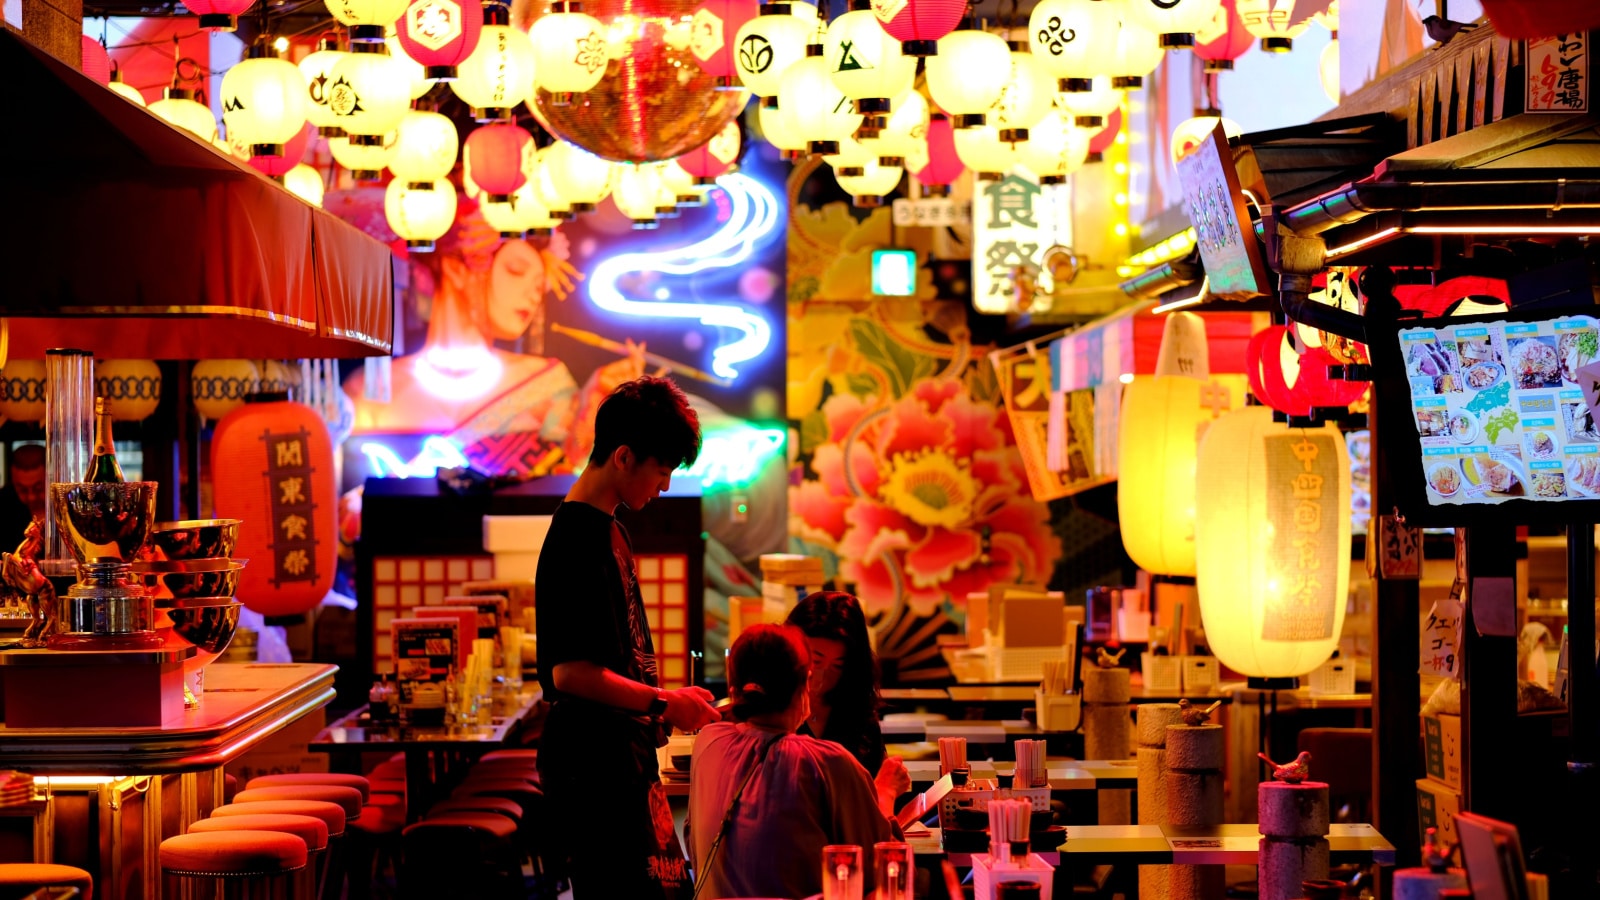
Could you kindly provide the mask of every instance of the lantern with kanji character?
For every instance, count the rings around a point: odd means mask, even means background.
[[[1027,140],[1030,127],[1042,119],[1052,109],[1056,86],[1046,69],[1028,50],[1028,44],[1014,41],[1011,46],[1011,71],[1008,81],[999,98],[987,113],[987,124],[997,128],[1002,141],[1015,143]]]
[[[1343,437],[1335,427],[1301,429],[1275,423],[1269,408],[1252,406],[1227,414],[1211,424],[1198,446],[1195,499],[1195,545],[1197,588],[1207,645],[1223,665],[1266,687],[1312,672],[1337,648],[1343,624],[1348,588],[1351,535],[1350,461]]]
[[[384,143],[384,136],[394,131],[410,106],[409,80],[404,62],[388,53],[387,45],[381,42],[352,44],[352,52],[340,57],[329,74],[328,104],[336,122],[343,130],[351,143],[360,146],[377,146]]]
[[[468,58],[458,65],[456,79],[450,82],[451,90],[472,108],[474,118],[481,122],[512,119],[512,108],[529,99],[534,89],[536,59],[533,46],[527,34],[511,26],[505,6],[493,4],[483,7],[483,21],[477,46]]]
[[[838,89],[855,102],[856,111],[865,114],[890,112],[890,100],[913,87],[918,59],[904,55],[900,43],[883,30],[873,12],[870,0],[852,0],[851,9],[829,24],[824,44],[824,57],[831,80]]]
[[[316,50],[299,61],[298,66],[306,82],[308,99],[307,112],[309,120],[318,128],[319,136],[332,137],[344,133],[335,114],[329,105],[332,69],[345,56],[346,51],[339,49],[337,36],[327,35],[320,39]]]
[[[737,35],[743,26],[758,16],[758,0],[702,0],[691,15],[689,49],[702,70],[713,77],[716,90],[739,90],[742,86],[736,72]]]
[[[456,0],[413,0],[397,23],[397,38],[407,56],[425,67],[425,77],[430,80],[450,80],[456,78],[457,66],[471,55],[476,48],[484,21],[479,3],[464,5]]]
[[[247,403],[218,422],[212,439],[211,458],[216,516],[241,519],[234,556],[251,560],[242,573],[236,596],[246,607],[265,616],[295,616],[316,607],[332,587],[337,547],[337,500],[332,443],[324,420],[311,406],[275,399]]]

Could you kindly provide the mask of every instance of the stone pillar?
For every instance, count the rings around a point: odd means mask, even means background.
[[[28,41],[76,69],[81,69],[83,0],[22,0],[22,36]]]
[[[1083,708],[1086,758],[1093,760],[1124,760],[1129,757],[1131,744],[1131,718],[1129,712],[1131,670],[1124,668],[1084,667],[1083,672]],[[1131,824],[1131,796],[1127,789],[1096,791],[1100,824]]]
[[[1145,703],[1136,707],[1136,723],[1138,787],[1137,815],[1139,824],[1166,824],[1169,820],[1167,797],[1165,750],[1168,726],[1181,723],[1181,709],[1176,703]],[[1141,865],[1139,869],[1139,900],[1166,900],[1169,895],[1169,866]]]
[[[1296,784],[1273,781],[1260,784],[1258,788],[1258,819],[1261,838],[1258,866],[1258,890],[1260,900],[1294,900],[1303,896],[1302,883],[1309,879],[1327,879],[1329,871],[1329,796],[1327,783],[1308,781]]]
[[[1223,824],[1225,733],[1221,725],[1188,726],[1179,724],[1168,726],[1165,756],[1167,768],[1167,802],[1169,822],[1174,825],[1212,826]],[[1225,868],[1220,865],[1176,865],[1169,867],[1169,895],[1172,900],[1222,900],[1226,891]]]

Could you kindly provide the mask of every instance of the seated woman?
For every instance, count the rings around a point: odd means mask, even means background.
[[[821,850],[828,844],[851,844],[863,847],[868,860],[874,843],[900,839],[897,826],[878,809],[872,780],[851,754],[839,745],[794,733],[809,714],[810,651],[803,634],[793,626],[759,625],[747,629],[730,649],[729,674],[735,722],[716,723],[700,731],[693,750],[689,811],[692,857],[702,898],[751,897],[802,897],[821,892]],[[870,866],[865,866],[866,892],[872,891]]]
[[[887,757],[877,713],[880,704],[878,664],[870,643],[864,614],[857,598],[846,592],[828,591],[809,594],[796,605],[787,618],[787,624],[796,626],[805,634],[810,648],[813,674],[809,684],[810,715],[798,732],[844,746],[869,773],[873,773],[880,806],[886,814],[892,812],[894,800],[911,788],[911,779],[899,757]]]

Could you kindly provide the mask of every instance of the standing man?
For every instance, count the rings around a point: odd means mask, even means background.
[[[651,862],[662,851],[683,860],[657,769],[656,748],[664,744],[666,724],[690,733],[720,719],[707,690],[693,686],[670,691],[657,688],[656,662],[628,536],[613,514],[619,505],[638,511],[670,486],[672,471],[695,460],[700,449],[699,422],[685,395],[669,380],[647,376],[620,385],[598,408],[591,459],[556,512],[541,552],[536,581],[539,677],[551,710],[540,740],[539,771],[551,808],[552,835],[568,854],[574,900],[652,900],[661,896],[662,867]]]
[[[35,518],[44,518],[47,492],[46,455],[44,445],[26,444],[14,448],[10,455],[5,489],[0,492],[0,550],[13,550],[20,544],[28,524]]]

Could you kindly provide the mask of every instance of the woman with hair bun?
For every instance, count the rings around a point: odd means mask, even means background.
[[[872,778],[843,746],[795,733],[810,713],[811,653],[803,633],[792,625],[757,625],[746,630],[731,648],[728,664],[734,722],[719,722],[701,730],[693,748],[689,818],[694,869],[703,886],[702,898],[804,896],[821,892],[821,849],[829,844],[851,844],[869,848],[875,843],[899,839],[898,827],[880,810]],[[867,893],[872,890],[870,870],[865,872]]]

